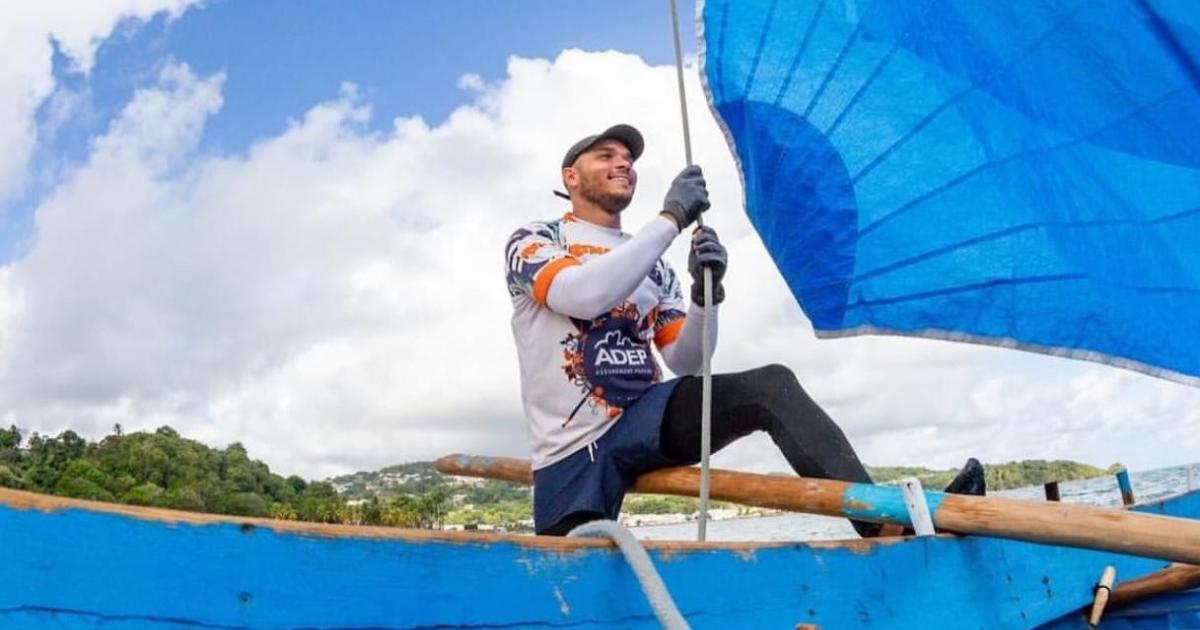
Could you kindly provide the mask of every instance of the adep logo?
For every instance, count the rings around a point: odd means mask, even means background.
[[[619,317],[611,317],[599,322],[596,326],[582,333],[578,341],[578,347],[581,355],[579,364],[586,386],[608,404],[623,407],[633,401],[651,384],[657,381],[658,373],[656,363],[646,343],[635,336],[635,320]]]
[[[649,358],[647,350],[634,342],[620,330],[614,330],[607,333],[592,346],[596,366],[631,366],[636,367],[645,366]]]

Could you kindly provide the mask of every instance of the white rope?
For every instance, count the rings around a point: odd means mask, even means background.
[[[702,335],[702,355],[701,470],[697,537],[700,542],[706,541],[706,530],[708,515],[710,479],[711,425],[711,376],[711,357],[712,353],[711,338],[713,291],[712,269],[706,266],[704,270],[704,297]],[[692,166],[692,157],[689,125],[687,112],[680,38],[675,0],[669,0],[674,41],[674,46],[686,161],[688,166]],[[700,226],[704,225],[702,215],[696,219]]]
[[[627,530],[614,521],[608,520],[598,520],[579,525],[568,533],[568,537],[585,537],[608,538],[616,544],[633,571],[662,627],[671,630],[690,630],[690,626],[683,617],[647,553],[638,540]]]

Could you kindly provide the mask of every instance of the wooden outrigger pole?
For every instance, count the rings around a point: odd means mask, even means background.
[[[1120,583],[1112,592],[1108,603],[1111,608],[1118,608],[1162,593],[1182,591],[1200,587],[1200,566],[1174,564],[1155,573]]]
[[[926,491],[926,499],[936,527],[946,532],[995,537],[1151,557],[1191,564],[1200,564],[1200,521],[1077,504],[1026,501],[1006,498],[970,496]],[[711,470],[711,498],[747,505],[909,526],[909,519],[900,488],[823,479],[764,475],[723,470]],[[481,477],[531,485],[532,475],[527,459],[450,455],[437,460],[437,469],[446,474]],[[699,490],[699,470],[692,467],[675,467],[652,472],[640,477],[631,492],[695,497]]]

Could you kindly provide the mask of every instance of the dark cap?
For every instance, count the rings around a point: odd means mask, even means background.
[[[599,142],[610,139],[617,140],[626,146],[630,152],[632,160],[636,161],[642,153],[644,148],[644,141],[640,132],[634,127],[624,124],[618,124],[607,129],[601,133],[585,137],[573,145],[566,153],[563,159],[562,168],[566,168],[573,165],[580,155]]]

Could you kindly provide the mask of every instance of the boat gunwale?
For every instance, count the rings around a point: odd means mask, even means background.
[[[183,524],[199,526],[224,525],[251,529],[264,528],[278,533],[336,539],[396,540],[420,543],[439,543],[489,545],[504,543],[546,550],[573,551],[594,548],[612,548],[616,546],[611,540],[592,538],[572,538],[496,532],[465,532],[400,528],[383,526],[320,523],[205,513],[106,502],[49,495],[0,487],[0,506],[18,510],[36,510],[49,513],[76,510],[134,518],[143,521],[172,525]],[[647,549],[668,552],[695,550],[743,552],[802,545],[817,547],[845,547],[866,552],[868,546],[903,542],[903,537],[871,540],[853,539],[838,541],[750,541],[746,542],[641,541]]]
[[[71,510],[122,516],[170,525],[183,524],[200,526],[215,525],[237,526],[247,531],[263,527],[277,533],[336,539],[394,540],[421,543],[438,543],[488,545],[507,543],[529,548],[564,551],[577,551],[593,548],[612,548],[616,545],[607,539],[542,536],[514,533],[445,531],[365,525],[334,524],[205,513],[106,502],[58,496],[0,487],[0,506],[21,510],[36,510],[49,513]],[[826,549],[845,548],[858,553],[869,553],[874,546],[898,544],[913,541],[916,536],[895,536],[870,539],[848,539],[813,541],[641,541],[646,549],[664,552],[691,551],[726,551],[742,553],[760,550],[801,546]],[[1199,491],[1193,490],[1136,505],[1141,508],[1159,505]],[[935,538],[957,538],[955,534],[936,534]]]

